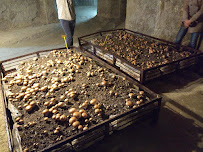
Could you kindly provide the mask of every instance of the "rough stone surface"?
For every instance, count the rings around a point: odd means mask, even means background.
[[[113,0],[98,0],[98,10],[97,12],[99,17],[108,18],[118,19],[122,19],[123,16],[125,16],[126,0],[115,0],[117,1]]]
[[[0,30],[5,30],[13,28],[20,28],[24,27],[31,26],[46,24],[56,22],[57,20],[56,14],[53,1],[45,0],[31,0],[33,1],[27,0],[1,0],[0,3]]]
[[[1,8],[0,9],[0,31],[2,31],[15,28],[21,28],[31,26],[36,26],[58,22],[57,15],[56,11],[54,7],[54,0],[18,0],[19,1],[11,0],[1,0],[0,3]],[[127,0],[98,0],[98,14],[97,16],[104,20],[107,19],[111,19],[120,21],[125,19],[126,11],[126,4]],[[93,3],[94,2],[89,0],[87,4],[91,2]]]
[[[178,31],[180,27],[182,15],[182,9],[184,0],[150,0],[128,0],[127,3],[127,9],[126,22],[125,24],[127,29],[128,29],[156,37],[170,41],[174,41],[176,37]],[[189,34],[186,34],[188,35],[184,38],[183,45],[187,45],[189,41]],[[203,43],[199,49],[203,50]]]
[[[54,5],[54,1],[52,0],[40,0],[42,4],[43,2],[44,5],[43,6],[44,8],[43,9],[45,12],[45,17],[43,17],[47,19],[46,20],[45,24],[48,24],[58,21],[57,16],[56,10]]]

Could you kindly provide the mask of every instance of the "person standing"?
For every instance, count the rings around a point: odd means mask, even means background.
[[[203,0],[186,0],[184,1],[183,12],[183,16],[182,25],[179,30],[177,35],[175,43],[180,44],[181,44],[182,40],[188,31],[189,34],[190,32],[191,34],[190,42],[189,46],[195,49],[196,49],[197,45],[197,42],[199,37],[202,33],[203,27]]]
[[[68,48],[71,48],[69,47],[73,46],[73,38],[75,26],[76,15],[75,12],[74,4],[74,0],[56,0],[56,4],[57,8],[58,18],[60,21],[60,23],[66,35],[66,40]]]

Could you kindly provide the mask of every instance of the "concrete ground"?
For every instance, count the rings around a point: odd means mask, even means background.
[[[29,53],[37,51],[46,49],[50,49],[62,47],[65,47],[64,41],[61,37],[61,35],[65,35],[64,34],[63,30],[58,22],[53,24],[46,25],[35,27],[29,27],[21,29],[15,29],[7,31],[0,31],[0,60],[4,60],[10,58],[25,54],[25,53]],[[103,19],[96,17],[97,8],[93,6],[89,6],[85,7],[83,6],[79,6],[77,7],[76,8],[76,14],[77,16],[76,21],[76,25],[74,37],[74,45],[78,47],[78,42],[77,38],[84,35],[103,30],[108,30],[114,28],[122,28],[124,27],[124,23],[118,23],[117,21],[113,21],[109,19]]]
[[[163,103],[158,124],[153,126],[147,122],[137,125],[133,125],[124,130],[118,132],[83,151],[94,152],[170,152],[203,152],[203,67],[196,69],[192,68],[180,71],[163,77],[147,83],[146,86],[163,97]],[[59,22],[54,24],[46,25],[38,27],[31,27],[0,32],[0,60],[2,60],[29,53],[35,51],[64,47],[65,45],[61,35],[64,34]],[[79,9],[85,12],[83,12],[78,15],[78,20],[75,31],[74,40],[74,45],[77,46],[77,37],[102,30],[124,27],[124,23],[119,23],[115,21],[105,20],[87,14],[83,7]],[[0,152],[8,152],[8,147],[5,125],[2,108],[2,102],[0,102]],[[90,10],[94,10],[95,8],[88,7]]]

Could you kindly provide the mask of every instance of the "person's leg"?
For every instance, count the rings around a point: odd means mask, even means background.
[[[73,37],[75,25],[75,21],[61,20],[60,21],[61,25],[66,35],[66,40],[68,48],[69,47],[73,45]]]
[[[189,46],[195,49],[196,49],[197,43],[197,41],[200,35],[200,33],[191,33],[190,45]]]
[[[182,40],[186,34],[188,30],[188,28],[184,28],[186,27],[181,26],[176,37],[176,39],[175,43],[177,44],[181,44]]]
[[[72,38],[71,47],[73,44],[73,38],[75,26],[75,20],[71,20],[73,21],[70,21],[70,26]]]
[[[202,42],[203,37],[203,33],[201,31],[199,38],[197,42],[197,45],[196,49],[198,50],[199,49]]]

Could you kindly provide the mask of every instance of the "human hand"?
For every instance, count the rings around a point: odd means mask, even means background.
[[[189,27],[192,22],[191,20],[186,20],[185,19],[184,24],[185,27]]]

